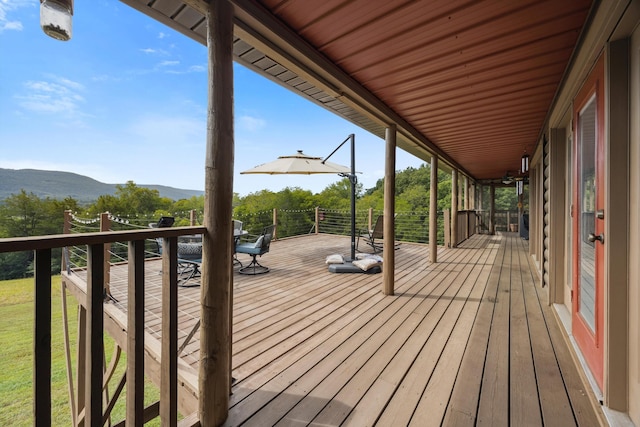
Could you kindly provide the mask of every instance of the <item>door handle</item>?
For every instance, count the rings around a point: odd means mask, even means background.
[[[604,235],[602,234],[596,235],[593,233],[589,233],[588,237],[587,238],[589,242],[595,242],[596,240],[601,242],[601,244],[604,244]]]

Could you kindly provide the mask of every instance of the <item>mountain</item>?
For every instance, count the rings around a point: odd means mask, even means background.
[[[106,184],[88,177],[68,172],[23,169],[17,170],[0,168],[0,202],[13,194],[18,194],[23,189],[28,193],[32,193],[41,198],[48,198],[63,199],[70,196],[82,203],[95,201],[100,195],[115,194],[117,184]],[[175,200],[183,199],[203,195],[203,191],[180,189],[167,186],[136,184],[138,186],[158,190],[161,197],[165,197]]]

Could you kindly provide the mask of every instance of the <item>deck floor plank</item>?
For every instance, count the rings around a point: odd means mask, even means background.
[[[527,258],[523,246],[519,254],[521,264],[526,267],[521,270],[526,309],[530,332],[531,346],[534,357],[535,368],[542,418],[545,425],[554,425],[572,427],[576,424],[558,365],[547,327],[544,321],[541,305],[534,288],[535,284],[530,272]]]
[[[510,347],[509,351],[510,361],[509,371],[510,383],[510,425],[524,426],[536,426],[541,425],[542,421],[533,357],[528,318],[530,314],[525,308],[525,302],[523,284],[523,268],[528,269],[528,265],[521,264],[519,241],[515,239],[510,239],[514,247],[511,258],[510,293]]]
[[[470,426],[475,425],[482,379],[482,375],[497,294],[499,278],[502,264],[506,250],[505,245],[494,243],[497,247],[493,262],[489,265],[490,271],[489,279],[476,316],[459,370],[458,370],[446,413],[443,422],[444,426]]]
[[[509,345],[510,287],[512,250],[511,239],[505,239],[505,252],[498,279],[498,288],[491,325],[488,344],[484,366],[480,397],[476,421],[478,425],[499,426],[509,425]]]

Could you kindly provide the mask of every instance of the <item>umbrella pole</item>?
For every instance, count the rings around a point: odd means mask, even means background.
[[[351,144],[351,173],[348,175],[351,186],[351,193],[350,197],[351,207],[351,245],[350,258],[343,264],[333,264],[329,265],[329,272],[336,273],[380,273],[381,270],[379,266],[373,268],[366,272],[362,270],[358,267],[352,264],[352,261],[355,261],[356,240],[355,235],[356,211],[356,188],[357,180],[355,164],[355,136],[353,133],[344,141],[328,156],[323,161],[323,162],[333,155],[340,147],[350,140]]]
[[[355,244],[356,200],[356,188],[357,180],[355,162],[355,134],[351,134],[340,144],[325,158],[321,161],[324,163],[348,141],[350,141],[351,149],[351,170],[348,176],[351,187],[350,201],[351,209],[351,216],[350,220],[351,224],[351,246],[349,263],[355,259]],[[340,175],[344,176],[347,174],[342,174]]]
[[[350,178],[351,188],[351,248],[350,259],[351,261],[355,260],[355,240],[356,206],[356,186],[357,182],[355,162],[355,135],[351,133],[350,137],[351,141],[351,174]]]

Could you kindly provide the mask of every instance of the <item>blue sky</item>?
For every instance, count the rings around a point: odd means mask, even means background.
[[[65,43],[45,36],[39,25],[39,0],[0,0],[0,168],[60,170],[82,174],[106,183],[162,184],[180,188],[204,190],[204,158],[206,139],[207,81],[207,48],[116,0],[79,0],[75,2],[72,39]],[[278,191],[288,186],[318,192],[340,178],[334,175],[288,176],[260,175],[240,175],[239,172],[300,150],[314,156],[325,157],[352,132],[356,134],[356,166],[359,180],[366,189],[374,186],[384,173],[385,141],[235,63],[235,158],[234,191],[242,195],[263,189]],[[397,169],[421,165],[421,160],[397,149]],[[348,145],[344,146],[330,160],[346,166],[350,164]]]

